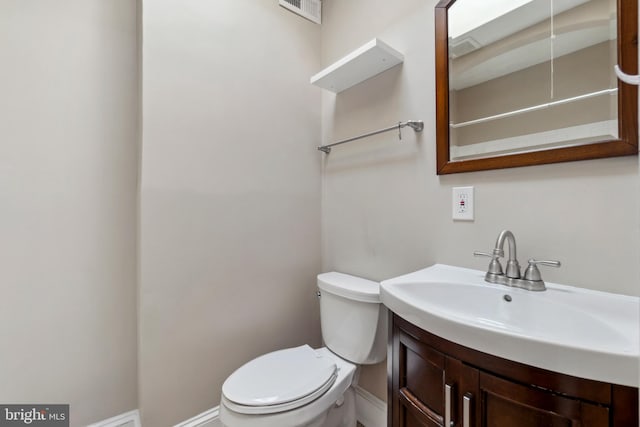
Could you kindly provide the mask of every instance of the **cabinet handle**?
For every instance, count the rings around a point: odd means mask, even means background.
[[[445,384],[445,418],[444,427],[452,427],[455,425],[451,419],[452,405],[452,388],[453,386],[449,384]]]
[[[470,416],[471,404],[472,396],[470,393],[466,393],[463,398],[463,427],[470,427],[471,423],[470,420]]]

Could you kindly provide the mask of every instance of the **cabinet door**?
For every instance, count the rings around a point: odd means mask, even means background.
[[[578,400],[557,395],[545,390],[530,387],[515,383],[481,372],[480,377],[480,392],[479,401],[480,409],[478,415],[479,421],[476,425],[483,427],[588,427],[604,427],[609,426],[609,409],[605,407],[591,404]]]
[[[446,357],[445,384],[445,389],[449,388],[448,394],[451,396],[449,412],[450,416],[445,418],[450,420],[449,427],[474,426],[479,408],[478,402],[479,390],[479,371],[458,359]],[[445,415],[447,412],[447,408],[445,408]]]
[[[413,337],[399,330],[395,337],[394,350],[394,379],[393,404],[396,414],[393,421],[393,426],[410,427],[434,427],[443,425],[445,356],[432,348],[420,342]]]

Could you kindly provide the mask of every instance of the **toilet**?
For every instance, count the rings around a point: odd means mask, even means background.
[[[322,334],[325,347],[314,349],[307,345],[275,351],[258,357],[243,365],[230,375],[223,384],[220,408],[220,420],[224,427],[356,427],[354,384],[357,380],[358,365],[379,363],[385,359],[387,344],[387,310],[380,302],[379,283],[337,272],[319,274],[317,278]]]

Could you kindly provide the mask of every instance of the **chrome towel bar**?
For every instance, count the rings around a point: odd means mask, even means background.
[[[401,134],[400,132],[401,128],[408,126],[412,128],[416,132],[420,132],[424,129],[424,125],[422,121],[410,120],[404,122],[400,122],[396,125],[364,134],[357,136],[349,138],[330,144],[317,147],[318,150],[328,154],[331,152],[331,148],[335,146],[371,136],[390,131],[397,129],[399,133],[399,137],[401,140]]]

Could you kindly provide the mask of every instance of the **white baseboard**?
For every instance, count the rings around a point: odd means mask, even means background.
[[[134,410],[129,412],[115,416],[106,420],[100,421],[96,423],[91,424],[86,427],[141,427],[140,416],[138,410]]]
[[[193,417],[185,421],[175,425],[174,427],[221,427],[221,424],[219,420],[219,407],[215,407]]]
[[[387,404],[369,392],[356,385],[355,389],[356,397],[356,417],[358,421],[366,427],[387,427]]]
[[[387,407],[386,403],[367,391],[357,386],[355,387],[356,401],[356,417],[358,421],[366,427],[387,427]],[[185,421],[175,425],[174,427],[222,427],[219,418],[219,407],[215,407]]]

